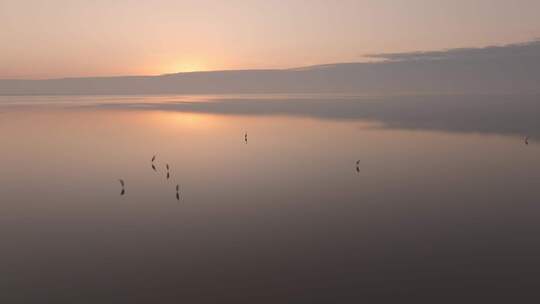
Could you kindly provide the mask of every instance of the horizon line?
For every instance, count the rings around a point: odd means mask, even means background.
[[[300,71],[305,69],[328,66],[347,64],[379,63],[384,61],[355,61],[353,62],[341,62],[325,63],[302,66],[286,68],[253,68],[251,69],[247,68],[206,70],[188,71],[184,71],[156,74],[133,74],[125,75],[127,74],[111,75],[79,76],[53,77],[51,78],[0,78],[0,81],[36,81],[59,80],[75,79],[112,78],[145,78],[156,77],[171,76],[181,74],[213,73],[226,72],[235,72],[258,71],[293,71],[297,70]]]
[[[184,74],[213,73],[226,72],[266,71],[302,71],[315,68],[319,68],[350,64],[376,64],[396,62],[411,60],[406,58],[400,58],[399,55],[408,55],[421,56],[436,53],[446,53],[483,50],[508,48],[517,47],[525,47],[537,44],[540,44],[540,38],[537,37],[530,40],[516,43],[496,44],[487,45],[480,47],[469,47],[449,48],[429,51],[421,50],[405,52],[389,53],[374,53],[362,55],[363,61],[349,61],[325,63],[314,64],[302,66],[277,68],[240,68],[208,70],[184,71],[156,74],[107,75],[55,77],[47,78],[0,78],[0,81],[46,81],[76,79],[87,79],[126,78],[140,78],[163,77]]]

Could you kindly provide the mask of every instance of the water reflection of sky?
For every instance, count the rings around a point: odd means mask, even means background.
[[[39,105],[49,108],[53,105],[57,107],[94,107],[111,109],[185,112],[231,115],[284,115],[336,120],[362,120],[379,124],[387,128],[489,133],[514,135],[520,137],[529,136],[535,138],[540,138],[540,124],[536,118],[540,116],[539,95],[430,95],[372,96],[301,94],[291,95],[281,94],[265,95],[245,95],[133,96],[92,96],[0,97],[0,104],[4,106],[19,107],[35,107]]]
[[[513,134],[502,119],[500,125],[490,123],[489,117],[470,128],[465,118],[459,123],[434,125],[424,122],[411,127],[414,118],[395,110],[386,116],[372,109],[378,119],[362,119],[366,113],[345,101],[341,110],[328,113],[322,101],[310,100],[312,108],[303,103],[271,115],[259,115],[270,111],[263,98],[260,108],[226,112],[215,106],[185,109],[182,105],[158,103],[150,110],[111,105],[73,108],[4,107],[0,116],[1,157],[0,190],[2,284],[6,303],[35,302],[46,297],[58,303],[74,303],[89,299],[98,302],[114,301],[175,302],[182,300],[193,303],[240,302],[273,302],[329,300],[337,298],[403,300],[403,296],[434,296],[451,291],[454,296],[480,295],[493,300],[503,295],[525,294],[537,281],[540,249],[538,220],[540,195],[540,146],[534,142],[526,147],[520,138],[498,134]],[[523,114],[524,108],[495,113],[509,120],[512,115]],[[119,178],[126,180],[126,195],[120,196]],[[156,153],[158,172],[152,172],[150,158]],[[164,164],[170,164],[172,176],[168,181],[164,176]],[[175,186],[178,182],[183,203],[176,202]],[[380,123],[398,120],[391,128],[380,128]],[[499,109],[506,100],[494,100],[492,109]],[[247,101],[225,101],[235,108]],[[243,142],[243,132],[249,132],[249,144]],[[355,160],[360,159],[360,173],[355,172]],[[443,112],[428,110],[441,118]],[[341,111],[352,107],[359,112]]]

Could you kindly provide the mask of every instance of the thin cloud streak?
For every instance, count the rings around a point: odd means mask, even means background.
[[[414,52],[392,53],[387,53],[371,54],[365,55],[366,58],[381,59],[391,61],[407,61],[430,60],[459,60],[470,59],[491,58],[489,59],[506,57],[521,58],[527,58],[531,59],[536,57],[540,57],[540,38],[533,41],[515,44],[511,44],[500,46],[491,46],[480,48],[462,48],[450,49],[442,51],[422,51]]]

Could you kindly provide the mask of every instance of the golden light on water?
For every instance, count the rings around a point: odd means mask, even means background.
[[[195,113],[183,112],[166,112],[155,112],[151,117],[152,120],[157,121],[165,127],[168,128],[173,127],[177,127],[195,129],[203,129],[215,127],[217,125],[219,118],[212,115]]]

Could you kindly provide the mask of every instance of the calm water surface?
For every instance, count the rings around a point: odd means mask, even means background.
[[[0,116],[0,241],[0,303],[337,303],[420,300],[460,303],[507,299],[514,302],[533,296],[540,272],[540,146],[533,137],[527,147],[521,134],[512,128],[490,129],[485,132],[427,127],[389,127],[383,119],[308,115],[313,108],[308,102],[294,109],[307,109],[306,114],[265,112],[267,108],[252,112],[176,108],[169,105],[179,102],[216,102],[215,97],[142,96],[136,97],[1,97]],[[284,96],[265,96],[265,102],[286,100]],[[156,153],[157,172],[152,171],[150,158]],[[120,177],[126,181],[126,194],[121,197]],[[181,202],[176,201],[175,184],[180,184]],[[171,165],[171,179],[165,178],[165,164]],[[355,162],[360,159],[360,172],[356,173]],[[244,132],[248,132],[249,142],[244,144]],[[244,100],[261,98],[242,96]]]

